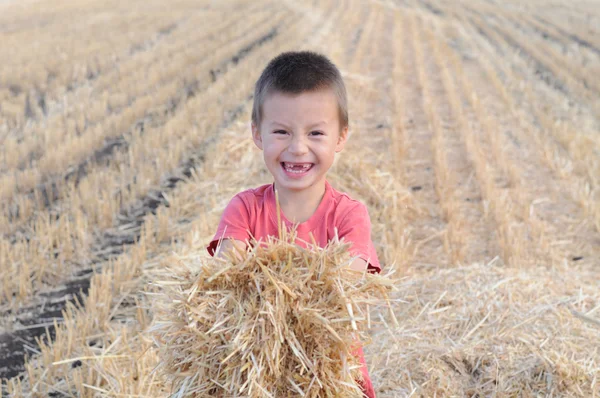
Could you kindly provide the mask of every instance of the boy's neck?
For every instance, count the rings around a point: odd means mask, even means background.
[[[308,220],[315,212],[319,206],[325,193],[325,178],[312,186],[301,191],[286,190],[285,188],[279,188],[275,182],[274,186],[279,198],[281,210],[287,219],[293,223],[302,223]]]

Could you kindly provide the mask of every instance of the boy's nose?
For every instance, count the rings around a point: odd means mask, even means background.
[[[303,138],[295,138],[297,137],[293,138],[291,143],[288,148],[288,151],[293,154],[302,154],[307,152],[308,151],[308,147],[306,143]]]

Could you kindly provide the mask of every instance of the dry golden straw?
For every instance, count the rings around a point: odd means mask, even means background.
[[[313,247],[307,250],[293,243],[294,233],[284,240],[271,238],[241,255],[241,260],[230,254],[226,259],[209,259],[201,263],[195,271],[180,272],[168,280],[155,283],[163,290],[151,332],[159,348],[160,363],[158,368],[172,388],[172,395],[272,397],[296,396],[313,397],[346,397],[361,396],[358,381],[361,377],[359,361],[353,354],[358,339],[367,340],[360,328],[366,324],[368,305],[380,303],[394,282],[387,277],[357,272],[348,268],[351,258],[348,252],[349,243],[334,241],[325,248]]]

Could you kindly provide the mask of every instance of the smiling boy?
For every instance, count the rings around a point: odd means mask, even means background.
[[[277,208],[275,200],[275,191],[279,199],[282,223],[289,229],[296,223],[298,244],[305,247],[314,240],[322,247],[336,237],[352,243],[349,253],[356,258],[349,267],[359,271],[380,272],[381,268],[370,236],[371,226],[368,210],[364,204],[333,188],[326,179],[326,174],[332,165],[336,154],[342,151],[348,137],[348,111],[345,85],[338,69],[324,56],[316,53],[305,51],[282,53],[269,63],[256,83],[252,116],[252,136],[257,147],[262,151],[265,163],[274,180],[273,184],[269,184],[241,192],[234,196],[225,209],[214,237],[207,248],[209,254],[219,256],[235,247],[244,250],[250,245],[250,237],[265,241],[267,236],[278,236]],[[356,352],[363,365],[364,380],[362,387],[365,396],[373,398],[375,394],[367,371],[362,348]]]

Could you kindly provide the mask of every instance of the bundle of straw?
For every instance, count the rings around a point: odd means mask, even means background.
[[[284,240],[271,238],[237,257],[231,255],[224,259],[202,259],[199,270],[192,270],[193,264],[183,264],[189,271],[179,272],[167,281],[157,282],[161,292],[152,332],[161,358],[158,368],[171,386],[173,395],[216,396],[280,397],[291,396],[320,397],[330,396],[341,397],[361,396],[358,382],[361,378],[359,362],[353,354],[359,339],[364,340],[367,335],[361,326],[369,322],[368,307],[381,301],[393,284],[388,277],[351,271],[347,266],[352,259],[348,253],[349,244],[333,241],[325,249],[315,246],[305,249],[292,243],[293,238]]]

